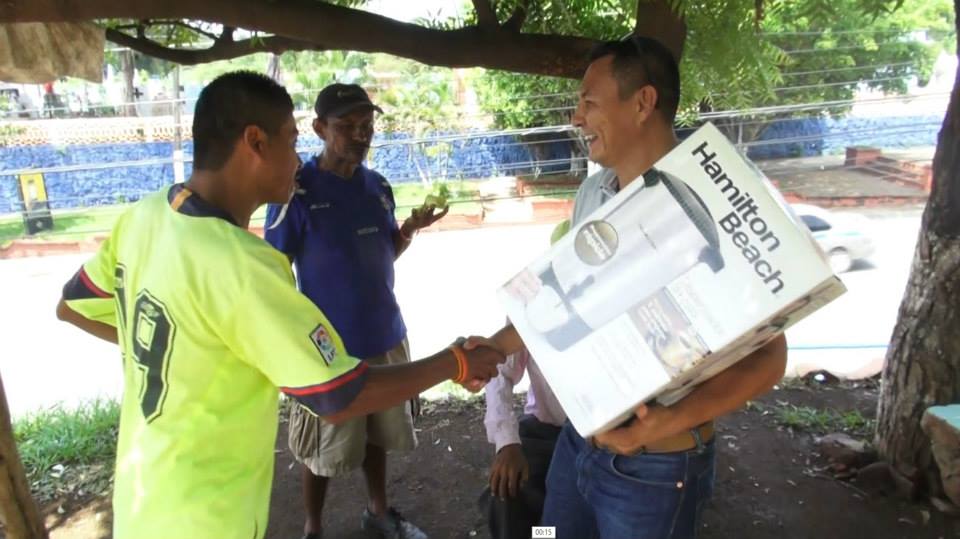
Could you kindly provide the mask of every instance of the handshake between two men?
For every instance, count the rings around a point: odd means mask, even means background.
[[[468,338],[459,338],[450,348],[451,352],[457,357],[459,366],[462,357],[464,368],[462,372],[458,371],[458,378],[452,380],[472,393],[476,393],[483,389],[490,380],[499,375],[498,366],[504,362],[506,355],[501,345],[493,339],[476,336],[472,336]],[[462,373],[462,379],[459,377]]]
[[[505,355],[496,340],[479,337],[471,337],[467,339],[460,339],[448,348],[431,356],[405,364],[369,367],[362,388],[348,406],[331,414],[322,414],[325,421],[338,423],[357,416],[365,415],[400,404],[427,389],[447,379],[451,380],[472,392],[479,392],[490,380],[498,375],[498,366],[505,361]]]

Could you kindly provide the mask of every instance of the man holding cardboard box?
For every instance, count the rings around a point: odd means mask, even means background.
[[[687,538],[697,536],[701,511],[712,493],[714,473],[713,419],[739,408],[749,400],[769,390],[782,377],[786,363],[786,342],[782,334],[699,386],[662,394],[637,408],[632,418],[618,427],[584,440],[568,421],[560,434],[548,476],[543,525],[555,527],[557,538]],[[572,223],[574,227],[672,150],[678,143],[672,128],[679,99],[679,72],[675,59],[663,45],[649,38],[636,37],[602,44],[594,51],[582,82],[578,106],[572,120],[588,141],[590,158],[606,168],[585,180],[576,197]],[[492,338],[505,353],[512,353],[524,344],[515,328],[508,325]]]

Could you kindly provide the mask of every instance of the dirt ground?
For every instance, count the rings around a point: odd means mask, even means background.
[[[846,412],[856,410],[869,419],[875,416],[877,393],[876,382],[817,385],[790,384],[759,399],[760,403],[724,418],[718,427],[718,472],[715,497],[704,518],[701,539],[822,539],[845,538],[895,539],[960,539],[960,520],[950,519],[926,504],[912,504],[867,494],[854,483],[833,480],[815,449],[812,433],[785,428],[772,410],[791,405]],[[450,401],[430,403],[418,423],[420,447],[410,454],[391,456],[388,491],[393,505],[435,538],[447,539],[489,536],[476,504],[492,456],[482,428],[482,401]],[[285,448],[286,423],[282,425],[279,439],[268,539],[299,539],[302,525],[298,472]],[[109,538],[109,506],[103,499],[63,501],[45,508],[52,539]],[[357,473],[332,482],[325,515],[326,539],[364,538],[359,529],[359,516],[366,498],[361,475]]]

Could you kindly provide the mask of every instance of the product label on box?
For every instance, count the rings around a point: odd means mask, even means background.
[[[706,124],[602,206],[571,228],[551,249],[524,268],[497,292],[508,314],[578,432],[586,436],[612,427],[630,415],[637,404],[656,398],[665,405],[676,401],[695,385],[730,365],[844,291],[807,229],[802,227],[760,171],[747,162],[714,126]]]
[[[663,290],[629,311],[630,317],[643,336],[648,347],[667,373],[672,377],[692,367],[694,363],[706,355],[709,351],[686,316],[676,304],[668,290]]]

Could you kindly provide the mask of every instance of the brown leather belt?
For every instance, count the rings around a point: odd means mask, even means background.
[[[687,451],[697,448],[697,441],[694,432],[699,433],[700,444],[705,444],[712,440],[715,431],[713,421],[708,421],[698,427],[657,441],[647,445],[642,448],[641,452],[652,453],[667,453]]]

